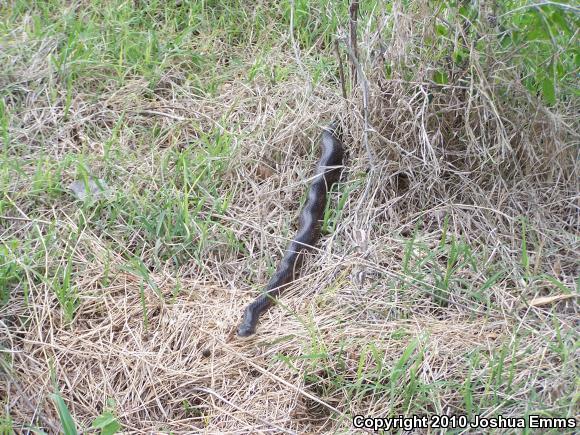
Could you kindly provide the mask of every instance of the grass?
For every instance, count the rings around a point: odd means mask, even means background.
[[[241,0],[173,1],[13,1],[0,6],[0,321],[1,432],[191,432],[350,432],[353,416],[394,417],[401,415],[532,416],[578,418],[578,172],[577,9],[570,1],[537,6],[524,0],[496,2],[362,2],[358,17],[358,62],[366,74],[354,82],[348,52],[349,4],[327,0],[247,3]],[[323,237],[301,275],[276,308],[266,314],[254,339],[241,341],[233,334],[244,307],[267,281],[295,230],[295,221],[319,152],[317,140],[321,127],[336,118],[342,124],[348,155],[344,176],[332,190],[324,216]],[[105,193],[77,200],[70,187],[74,180],[89,183],[104,179]],[[335,40],[345,67],[347,99],[342,99]],[[369,105],[362,104],[366,85]]]

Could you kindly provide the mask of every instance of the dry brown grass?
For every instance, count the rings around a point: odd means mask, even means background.
[[[279,433],[352,432],[351,417],[357,414],[379,417],[408,413],[466,414],[465,393],[471,393],[477,415],[521,416],[541,406],[553,415],[577,415],[577,395],[578,261],[578,107],[569,102],[549,109],[527,92],[504,59],[483,62],[474,50],[467,70],[455,72],[457,79],[444,86],[432,83],[430,65],[409,57],[416,56],[429,19],[419,11],[416,16],[390,15],[377,27],[386,29],[397,16],[389,46],[376,56],[382,38],[363,26],[360,49],[370,93],[368,140],[375,160],[370,163],[363,142],[365,130],[360,88],[342,101],[336,81],[309,89],[303,82],[304,65],[283,83],[235,78],[222,85],[214,98],[199,97],[178,68],[161,77],[152,102],[146,81],[135,80],[98,97],[77,91],[68,114],[40,88],[24,102],[21,120],[10,127],[14,140],[26,144],[28,154],[19,156],[30,178],[41,150],[57,159],[82,148],[102,157],[105,143],[119,117],[125,116],[116,146],[142,156],[128,161],[109,182],[118,191],[156,190],[164,185],[160,164],[172,149],[196,142],[199,132],[219,128],[233,137],[233,156],[217,188],[222,195],[232,194],[231,206],[214,220],[231,230],[248,255],[221,243],[205,246],[201,259],[178,267],[155,260],[156,246],[137,243],[147,237],[137,230],[128,244],[95,227],[77,227],[80,211],[73,202],[30,201],[18,191],[28,189],[22,181],[7,182],[15,205],[0,219],[2,237],[33,240],[35,230],[45,235],[52,220],[61,250],[51,250],[36,239],[30,250],[46,251],[46,270],[62,267],[72,253],[79,303],[73,322],[67,325],[50,283],[28,275],[26,304],[19,287],[1,310],[2,343],[11,368],[0,384],[0,400],[17,428],[34,423],[55,434],[61,426],[50,395],[54,391],[51,372],[77,424],[88,427],[110,399],[125,432]],[[233,335],[245,305],[254,298],[294,231],[293,223],[317,155],[316,137],[322,125],[338,117],[343,125],[349,155],[341,192],[350,191],[332,234],[327,235],[306,263],[303,275],[261,321],[257,335],[245,341]],[[26,80],[52,75],[45,61],[56,45],[49,41],[39,45],[32,59],[15,59],[17,72]],[[448,289],[436,287],[437,271],[446,271],[454,239],[469,252],[454,268]],[[137,272],[126,270],[124,257],[143,245],[140,255],[159,294]],[[269,61],[290,66],[305,60],[285,45]],[[165,132],[149,144],[140,143],[139,132],[157,127]],[[536,298],[563,294],[567,287],[572,294],[547,305],[531,306]],[[527,267],[522,266],[522,219],[526,220]],[[389,79],[383,75],[383,61],[401,65]],[[398,73],[415,64],[421,65],[410,78]],[[398,372],[397,365],[409,345],[415,346]],[[102,169],[97,158],[90,166],[96,174]],[[63,186],[74,179],[73,174],[63,174]],[[496,271],[502,276],[487,285]],[[182,291],[172,295],[178,280]]]

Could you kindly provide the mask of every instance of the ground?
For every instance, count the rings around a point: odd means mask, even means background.
[[[239,0],[147,2],[143,1],[21,1],[0,5],[0,310],[0,427],[4,432],[245,433],[352,432],[354,416],[382,417],[443,415],[488,418],[578,418],[578,246],[579,212],[578,177],[577,10],[565,2],[532,9],[527,2],[363,2],[352,21],[347,2],[297,0],[252,4]],[[329,196],[320,243],[307,258],[300,277],[261,321],[256,336],[242,340],[234,334],[245,306],[260,293],[296,230],[298,214],[319,154],[319,132],[332,121],[340,123],[347,156],[342,177]],[[458,428],[456,432],[488,432],[482,426]],[[95,192],[79,198],[85,185]]]

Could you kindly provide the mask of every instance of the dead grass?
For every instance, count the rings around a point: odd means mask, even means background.
[[[345,101],[339,97],[339,85],[332,75],[311,88],[303,83],[312,53],[280,43],[263,62],[289,68],[289,76],[279,83],[260,75],[248,82],[242,72],[254,59],[249,51],[244,65],[211,96],[202,95],[178,66],[164,73],[153,90],[145,79],[135,78],[95,96],[86,81],[66,105],[63,97],[50,97],[55,75],[47,61],[58,41],[42,40],[25,52],[13,51],[11,73],[3,76],[5,106],[15,109],[8,128],[13,145],[3,157],[19,161],[18,170],[4,172],[0,239],[21,241],[12,253],[32,256],[16,258],[26,282],[11,289],[11,300],[0,309],[1,346],[9,369],[2,375],[0,402],[18,432],[31,425],[56,434],[61,424],[50,395],[57,384],[78,426],[88,428],[96,416],[111,407],[126,433],[278,433],[351,432],[353,415],[383,417],[404,414],[456,414],[521,417],[533,413],[577,418],[578,377],[578,109],[576,99],[550,108],[528,93],[505,57],[486,58],[472,46],[467,66],[451,71],[448,85],[435,84],[425,42],[431,17],[420,8],[410,15],[396,1],[393,14],[376,14],[374,22],[361,23],[360,62],[366,72],[371,97],[366,127],[359,88]],[[242,341],[233,334],[246,304],[258,293],[294,232],[294,222],[318,153],[316,139],[322,125],[337,117],[344,126],[348,157],[343,182],[332,198],[334,233],[326,235],[295,284],[264,317],[255,337]],[[188,222],[193,242],[152,240],[137,218],[158,193],[173,213],[187,196],[206,195],[206,200]],[[211,172],[199,188],[167,178],[180,169],[172,153],[196,146],[218,131],[230,140],[231,156],[207,154],[207,162],[227,162],[223,170]],[[60,188],[78,177],[79,166],[106,177],[117,194],[110,206],[80,207]],[[76,307],[73,321],[67,325],[51,277],[60,276],[70,262]],[[30,186],[45,156],[48,173],[59,167],[53,190]],[[190,256],[183,262],[163,258],[164,248],[172,243]],[[564,295],[571,297],[534,307],[537,297]],[[366,130],[375,161],[370,161],[362,140]],[[215,205],[230,194],[228,208],[221,213]],[[104,156],[118,152],[113,165]],[[386,78],[384,64],[395,66]],[[342,210],[335,206],[347,194]],[[58,163],[73,158],[69,167]]]

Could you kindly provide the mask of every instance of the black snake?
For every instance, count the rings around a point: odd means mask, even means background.
[[[326,203],[326,194],[333,184],[339,179],[344,153],[343,146],[338,137],[338,125],[334,123],[323,130],[321,141],[322,145],[322,151],[308,195],[306,202],[300,214],[298,231],[295,237],[290,243],[280,264],[260,296],[246,307],[242,322],[238,329],[238,336],[245,337],[252,335],[255,331],[258,320],[261,314],[273,305],[274,300],[294,279],[302,263],[304,252],[310,250],[320,235],[320,226]]]

